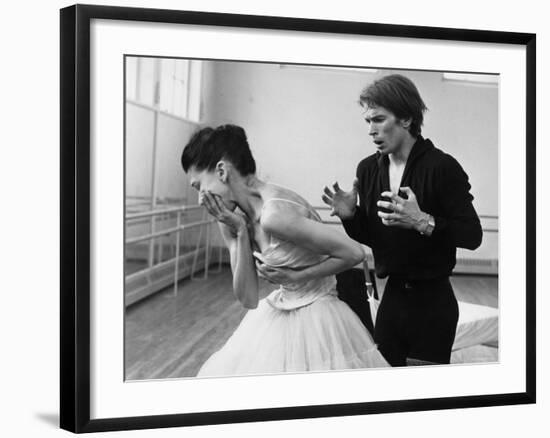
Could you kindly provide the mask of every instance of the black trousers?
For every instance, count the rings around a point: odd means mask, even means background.
[[[455,336],[458,319],[458,304],[448,277],[417,281],[412,281],[397,277],[389,276],[377,314],[374,333],[374,339],[386,360],[393,366],[406,366],[408,359],[412,362],[429,362],[441,364],[449,364],[451,351]]]

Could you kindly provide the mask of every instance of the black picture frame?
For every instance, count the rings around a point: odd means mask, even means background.
[[[536,321],[535,316],[536,276],[536,189],[535,156],[536,122],[536,34],[351,22],[184,11],[85,5],[75,5],[60,10],[60,103],[61,142],[60,146],[61,188],[60,231],[61,235],[60,304],[60,427],[76,433],[276,420],[402,412],[536,403]],[[527,160],[526,203],[526,357],[525,391],[516,393],[372,402],[315,406],[292,406],[278,408],[117,418],[90,419],[90,104],[90,22],[94,19],[120,20],[269,29],[427,39],[449,41],[503,43],[524,46],[526,50],[526,156]]]

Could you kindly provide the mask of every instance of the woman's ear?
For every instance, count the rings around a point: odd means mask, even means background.
[[[223,183],[227,183],[228,173],[228,165],[226,161],[220,160],[216,165],[215,171],[218,177]]]

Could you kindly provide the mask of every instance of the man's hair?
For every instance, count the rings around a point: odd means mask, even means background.
[[[398,74],[393,74],[381,78],[363,89],[358,100],[362,106],[371,107],[382,107],[392,112],[398,119],[402,120],[411,118],[412,120],[409,130],[410,134],[415,137],[421,134],[421,127],[423,123],[423,114],[427,108],[413,82],[405,76]]]
[[[185,172],[188,172],[189,168],[194,167],[199,171],[207,170],[213,171],[217,163],[221,160],[225,160],[230,161],[237,170],[244,176],[256,173],[256,165],[250,149],[244,129],[235,125],[227,124],[215,128],[207,127],[200,130],[193,135],[185,147],[181,157],[181,163]]]

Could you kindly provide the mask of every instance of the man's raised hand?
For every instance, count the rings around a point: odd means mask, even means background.
[[[324,203],[331,207],[331,211],[330,216],[337,216],[341,219],[349,219],[354,216],[357,202],[358,186],[358,181],[356,178],[353,183],[351,191],[343,191],[339,186],[337,181],[333,185],[333,190],[330,190],[326,185],[324,188],[324,194],[321,196]]]

